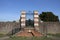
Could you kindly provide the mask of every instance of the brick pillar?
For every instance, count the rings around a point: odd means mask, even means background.
[[[24,28],[26,24],[25,25],[26,17],[26,12],[25,11],[21,11],[21,28]]]
[[[39,31],[39,18],[38,11],[34,11],[34,26],[37,31]]]

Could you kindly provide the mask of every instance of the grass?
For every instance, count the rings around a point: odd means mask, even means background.
[[[22,37],[12,36],[12,35],[7,39],[5,40],[53,40],[49,37],[44,36],[42,37]],[[47,34],[54,37],[55,36],[56,37],[60,37],[60,34]],[[0,37],[3,37],[7,35],[1,34],[0,33]]]
[[[11,37],[8,39],[6,40],[51,40],[51,38],[43,37],[20,37],[15,36]]]
[[[0,34],[0,38],[6,36],[5,34]]]
[[[56,33],[58,34],[47,34],[51,36],[60,37],[60,33]]]

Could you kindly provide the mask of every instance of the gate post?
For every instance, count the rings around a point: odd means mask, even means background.
[[[21,28],[24,28],[26,25],[25,20],[26,22],[26,12],[25,11],[21,11]]]
[[[34,26],[37,31],[39,31],[39,18],[38,11],[34,11]]]

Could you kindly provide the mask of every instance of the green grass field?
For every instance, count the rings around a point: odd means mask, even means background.
[[[9,38],[5,40],[52,40],[52,38],[50,37],[43,36],[41,37],[20,37],[14,36],[10,35],[12,36],[8,36]],[[53,37],[60,37],[60,34],[47,34]],[[7,35],[0,34],[0,38],[5,36]],[[53,40],[56,40],[54,38]],[[59,38],[59,40],[60,40],[60,39]]]
[[[46,34],[48,35],[58,37],[60,37],[60,33],[56,33],[58,34]]]
[[[5,36],[7,35],[1,34],[0,33],[0,38]]]
[[[51,38],[43,37],[18,37],[15,36],[11,37],[8,39],[6,40],[51,40]]]

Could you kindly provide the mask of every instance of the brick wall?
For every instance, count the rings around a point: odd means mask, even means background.
[[[44,23],[40,23],[40,32],[43,33],[47,33],[45,32],[50,33],[56,34],[54,33],[60,33],[60,22],[42,22]]]
[[[47,33],[55,33],[53,34],[58,33],[60,33],[60,22],[42,22],[44,23],[40,23],[40,27],[39,28],[41,33],[46,33],[46,29],[47,31]],[[20,28],[20,24],[16,22],[0,22],[0,33],[6,34],[10,32],[16,28]]]
[[[0,22],[0,33],[6,34],[13,30],[13,29],[18,28],[20,27],[19,23],[13,22]]]

